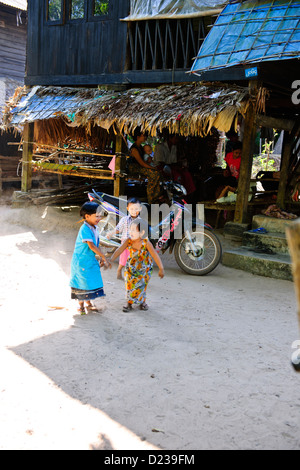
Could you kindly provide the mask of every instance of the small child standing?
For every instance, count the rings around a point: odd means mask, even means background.
[[[97,311],[97,308],[92,305],[91,300],[105,296],[103,289],[103,283],[99,263],[95,256],[96,255],[100,256],[106,267],[111,267],[111,264],[107,261],[105,256],[99,248],[99,237],[97,225],[101,218],[98,212],[99,208],[98,204],[91,202],[87,202],[81,207],[80,214],[85,221],[79,231],[76,241],[71,266],[71,277],[70,281],[71,291],[71,298],[79,300],[79,307],[78,311],[83,315],[91,311]],[[83,303],[86,302],[86,311]]]
[[[128,248],[129,254],[124,273],[125,278],[127,305],[123,307],[124,313],[132,310],[133,304],[138,304],[141,310],[148,310],[148,306],[146,303],[146,293],[148,284],[150,280],[153,268],[153,259],[159,268],[159,277],[164,278],[164,270],[162,262],[159,256],[155,250],[151,242],[146,238],[148,226],[141,218],[137,218],[130,224],[130,236],[116,251],[111,258],[112,262]]]
[[[129,236],[129,229],[131,224],[133,220],[137,218],[140,214],[142,206],[141,205],[141,201],[137,198],[131,197],[133,198],[129,198],[127,205],[127,210],[129,215],[122,218],[114,229],[105,236],[109,239],[115,234],[120,234],[122,244]],[[126,264],[130,252],[126,249],[121,255],[119,260],[119,264],[117,274],[117,279],[123,280],[122,271]]]

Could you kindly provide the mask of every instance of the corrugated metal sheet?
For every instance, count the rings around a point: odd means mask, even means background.
[[[1,2],[0,0],[0,4],[4,4],[17,9],[20,10],[26,11],[27,9],[27,0],[2,0]]]
[[[189,17],[196,17],[214,13],[216,12],[220,12],[223,7],[226,3],[226,0],[147,0],[131,0],[130,5],[130,15],[123,20],[126,21],[134,21],[154,19],[182,18]]]
[[[249,1],[241,3],[228,4],[218,18],[211,31],[206,38],[193,65],[191,72],[195,73],[243,64],[252,64],[265,61],[300,58],[300,1],[282,0]]]

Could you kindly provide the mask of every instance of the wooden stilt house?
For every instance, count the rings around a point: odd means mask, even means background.
[[[74,154],[90,152],[91,158],[104,159],[125,149],[120,131],[132,132],[138,125],[152,133],[164,127],[186,136],[206,136],[214,128],[224,132],[235,124],[239,115],[248,119],[252,111],[251,102],[258,104],[255,110],[261,120],[266,100],[263,84],[249,90],[249,81],[244,78],[236,85],[216,85],[222,75],[215,74],[214,83],[204,84],[195,87],[192,82],[199,79],[196,74],[188,74],[193,60],[211,28],[226,2],[211,0],[205,1],[173,1],[85,0],[32,0],[29,5],[28,18],[27,69],[25,80],[27,88],[18,91],[8,105],[4,125],[21,129],[24,138],[23,175],[22,191],[27,191],[31,189],[32,162],[40,161],[39,170],[45,171],[46,160],[53,165],[69,165],[70,158],[62,159],[68,145]],[[105,165],[97,167],[102,177],[115,179],[115,194],[124,191],[124,179],[117,177],[124,174],[124,161],[117,157],[116,173],[112,176]],[[236,206],[236,220],[243,220],[247,211],[246,201],[241,201],[241,190]],[[50,165],[47,170],[66,174],[70,169]],[[85,154],[80,162],[85,164],[85,176],[88,167]],[[243,170],[248,186],[248,170]],[[286,118],[285,125],[290,127],[291,121]],[[154,87],[165,86],[162,90]]]
[[[31,161],[33,154],[41,155],[41,144],[52,140],[52,155],[61,144],[73,138],[76,129],[76,140],[71,143],[79,143],[92,153],[91,157],[104,158],[113,139],[113,153],[124,150],[123,141],[116,123],[120,117],[119,109],[114,119],[105,119],[110,105],[106,103],[108,87],[114,100],[120,104],[119,94],[131,89],[138,96],[140,88],[149,87],[150,100],[155,86],[173,86],[192,83],[195,78],[187,74],[198,49],[225,2],[216,0],[196,1],[165,1],[151,0],[147,1],[111,0],[30,0],[28,11],[27,67],[25,81],[27,89],[17,93],[7,108],[16,116],[19,112],[20,119],[7,117],[6,122],[23,131],[24,139],[23,174],[22,190],[27,191],[31,188],[32,166]],[[179,129],[180,101],[175,112],[170,106],[164,106],[164,115],[158,115],[152,107],[153,133],[155,118],[158,124],[166,121],[168,128]],[[146,122],[135,105],[135,114],[123,107],[122,128],[132,130],[137,126]],[[78,124],[78,116],[86,102],[78,98],[87,99],[94,94],[93,103],[88,106],[99,114],[92,113]],[[121,159],[117,159],[117,174],[121,172],[123,165]],[[120,186],[120,181],[115,181],[115,192],[123,191]],[[168,113],[177,114],[172,123],[167,118]],[[19,104],[17,97],[22,97],[24,93],[28,96]],[[57,137],[64,129],[64,142]],[[29,104],[25,113],[21,104]],[[180,133],[187,134],[181,123]],[[229,112],[228,121],[235,117]],[[128,105],[129,92],[124,101]],[[184,94],[192,92],[189,86]],[[43,102],[34,107],[43,96]],[[169,96],[174,91],[170,87]],[[146,118],[150,123],[149,112]],[[97,106],[101,101],[103,108]],[[14,103],[18,108],[12,109]],[[76,104],[74,109],[74,93]]]
[[[255,105],[249,107],[245,120],[241,169],[235,213],[235,222],[241,224],[247,221],[248,198],[256,130],[258,126],[283,130],[285,135],[281,163],[277,203],[282,210],[288,202],[291,207],[291,201],[287,190],[293,176],[299,167],[300,153],[299,91],[300,87],[299,75],[300,43],[300,1],[279,1],[275,0],[251,1],[233,1],[225,7],[202,45],[191,70],[194,77],[199,80],[218,80],[224,83],[234,83],[249,87],[250,93],[260,88],[266,95],[264,112],[259,117]]]
[[[27,0],[6,0],[0,2],[0,126],[2,119],[2,110],[7,99],[12,96],[16,87],[24,85],[26,53]],[[12,182],[21,180],[21,168],[18,177],[18,166],[20,158],[20,152],[18,152],[16,146],[7,146],[8,142],[14,141],[16,142],[20,141],[20,136],[16,138],[12,132],[0,132],[0,190],[1,192],[3,183]]]

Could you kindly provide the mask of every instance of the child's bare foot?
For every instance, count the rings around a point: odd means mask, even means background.
[[[123,267],[120,268],[119,266],[117,273],[117,279],[120,280],[124,280],[123,276],[122,275],[122,269]]]
[[[80,313],[80,315],[86,315],[86,312],[84,307],[84,303],[79,303],[79,308],[77,310],[78,313]]]

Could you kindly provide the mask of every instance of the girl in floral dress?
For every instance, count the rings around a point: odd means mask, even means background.
[[[159,268],[159,273],[160,278],[164,278],[164,270],[162,262],[159,256],[155,250],[151,242],[145,236],[147,232],[147,224],[140,218],[133,220],[130,226],[130,236],[112,256],[110,261],[114,261],[124,250],[128,249],[129,253],[129,257],[126,264],[124,275],[125,279],[127,304],[123,307],[123,311],[127,312],[132,309],[133,304],[138,304],[141,310],[148,310],[148,306],[146,302],[146,293],[153,269],[153,259]]]

